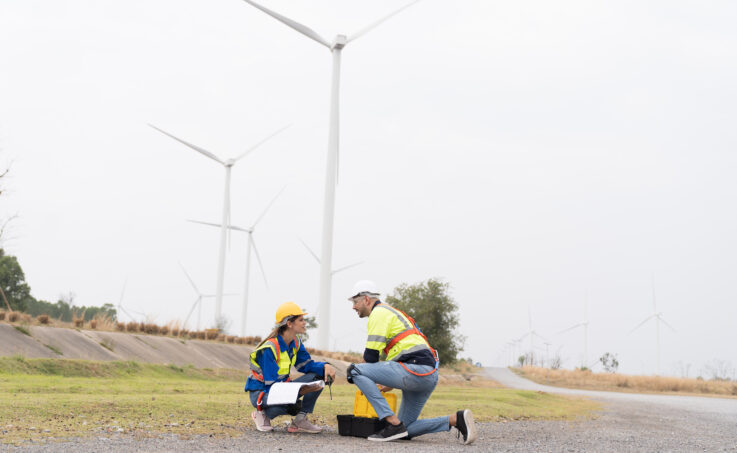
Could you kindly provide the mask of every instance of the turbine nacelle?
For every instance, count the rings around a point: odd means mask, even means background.
[[[348,39],[346,35],[341,35],[336,36],[334,41],[333,42],[330,47],[331,50],[336,49],[340,50],[341,49],[348,43]]]

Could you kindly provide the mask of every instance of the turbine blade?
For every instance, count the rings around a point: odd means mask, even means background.
[[[185,319],[184,323],[183,323],[186,328],[187,324],[187,323],[190,317],[194,310],[197,306],[197,304],[201,301],[201,297],[198,297],[193,304],[190,310]]]
[[[149,126],[158,131],[181,143],[202,154],[224,165],[225,165],[225,162],[212,153],[196,145],[192,144],[177,137],[149,123]]]
[[[130,318],[131,322],[132,321],[136,319],[126,310],[121,306],[123,305],[120,305],[118,306],[123,313]]]
[[[330,49],[331,45],[321,36],[311,29],[301,24],[264,7],[250,0],[244,0],[245,2],[250,4],[256,8],[271,16],[284,24],[323,45]]]
[[[319,265],[320,263],[320,259],[313,251],[302,239],[298,237],[298,239],[312,256],[313,256],[318,263]]]
[[[256,220],[251,227],[252,231],[265,215],[271,207],[283,192],[285,190],[286,186],[284,186],[271,201]]]
[[[185,274],[187,278],[198,295],[200,295],[201,294],[194,282],[181,263],[179,263],[182,270]]]
[[[584,323],[580,323],[573,326],[563,330],[556,333],[556,335],[564,333],[575,329],[576,328],[584,325]]]
[[[280,133],[290,127],[291,127],[291,124],[285,126],[258,142],[232,160],[236,162],[244,157],[250,153],[261,145]]]
[[[332,274],[335,274],[347,269],[357,266],[364,263],[363,261],[355,263],[354,263],[337,269],[332,271]]]
[[[209,222],[200,221],[191,219],[186,219],[188,222],[201,224],[215,227],[220,228],[221,224]],[[250,232],[251,230],[237,226],[231,225],[227,227],[232,230],[240,231],[245,232]]]
[[[124,283],[119,300],[118,306],[121,306],[124,296],[127,285],[128,277],[125,278]]]
[[[415,0],[410,2],[379,20],[360,30],[351,36],[347,37],[347,43],[352,41],[367,33],[398,13],[420,1],[421,0]]]
[[[662,322],[668,327],[675,333],[677,333],[676,329],[673,327],[663,319],[661,315],[660,314],[656,317],[658,317],[658,320]]]
[[[632,333],[652,318],[656,316],[654,313],[653,315],[651,315],[646,318],[634,328],[630,331],[630,335]]]
[[[250,241],[254,251],[254,254],[256,258],[263,277],[266,288],[268,289],[268,283],[267,279],[262,263],[259,253],[254,240],[253,239],[252,235],[249,235],[249,241]]]

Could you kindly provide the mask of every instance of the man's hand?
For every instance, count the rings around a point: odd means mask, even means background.
[[[380,392],[388,392],[394,390],[394,388],[387,386],[380,385],[379,388]]]
[[[335,379],[336,373],[336,369],[331,365],[326,363],[324,366],[324,380],[327,384],[328,380],[328,377],[330,377],[334,383]]]

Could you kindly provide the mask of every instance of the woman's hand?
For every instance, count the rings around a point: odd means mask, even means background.
[[[319,385],[315,384],[316,385],[306,385],[301,387],[299,391],[299,395],[303,395],[309,393],[315,392],[321,390],[323,387]]]
[[[333,380],[331,381],[335,381],[336,371],[336,369],[331,365],[326,363],[324,366],[324,379],[326,383],[328,380],[328,376]]]

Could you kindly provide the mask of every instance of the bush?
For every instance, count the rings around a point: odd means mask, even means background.
[[[167,326],[163,326],[159,328],[159,333],[162,335],[167,335],[169,332],[169,327]]]
[[[0,311],[0,321],[5,320],[6,314],[4,311]]]
[[[79,328],[83,327],[84,323],[84,318],[79,318],[75,317],[73,320],[74,326],[78,328]]]
[[[126,327],[126,324],[123,322],[117,322],[116,325],[116,330],[121,331],[125,331]]]
[[[139,331],[139,323],[135,322],[128,322],[126,325],[126,331],[131,332],[135,332]]]
[[[205,331],[206,337],[205,339],[209,340],[213,340],[217,339],[220,334],[220,330],[218,329],[206,329]]]
[[[234,336],[228,335],[230,336],[226,336],[226,339],[227,343],[235,343],[235,341],[236,337]]]
[[[175,327],[171,329],[171,335],[175,336],[179,336],[180,332],[179,328]]]
[[[49,315],[45,314],[42,314],[37,317],[38,322],[41,324],[49,324]]]
[[[93,319],[94,320],[90,320],[89,324],[91,329],[96,329],[97,327],[97,320]]]
[[[145,324],[144,327],[143,331],[147,334],[158,334],[159,330],[159,329],[158,325],[151,323],[147,324]]]
[[[19,317],[19,313],[17,312],[10,312],[8,315],[8,321],[10,322],[14,322],[18,321]]]

